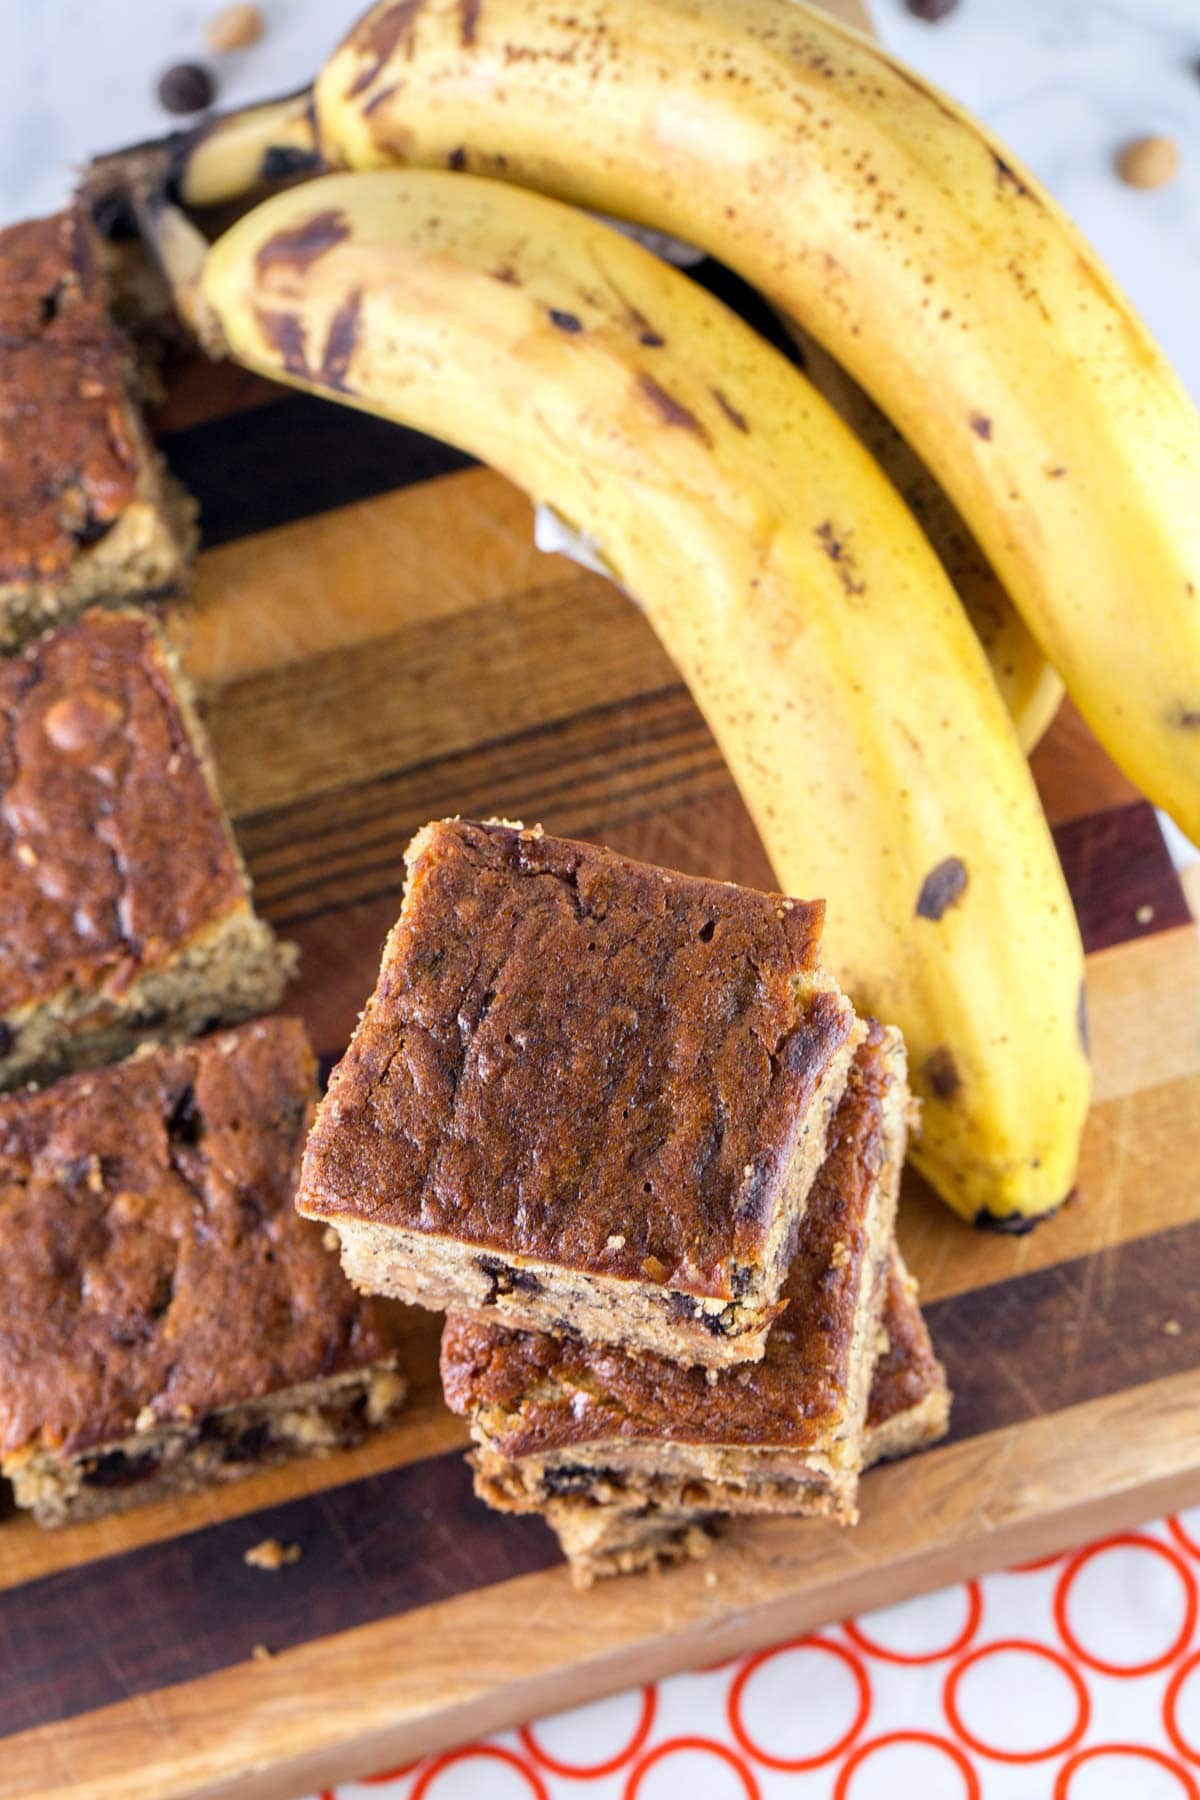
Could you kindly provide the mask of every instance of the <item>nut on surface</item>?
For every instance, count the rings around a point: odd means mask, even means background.
[[[1169,183],[1178,172],[1180,157],[1178,146],[1172,138],[1159,135],[1148,135],[1130,141],[1120,151],[1117,161],[1117,169],[1121,178],[1127,185],[1146,190],[1159,188]]]
[[[236,3],[225,6],[212,16],[206,29],[206,41],[209,49],[215,54],[225,54],[248,48],[264,35],[265,23],[260,7],[247,3]]]

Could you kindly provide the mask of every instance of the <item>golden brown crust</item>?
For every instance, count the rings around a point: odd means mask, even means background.
[[[813,1187],[785,1290],[786,1308],[771,1330],[762,1361],[709,1378],[703,1369],[681,1367],[658,1356],[633,1357],[619,1350],[544,1334],[504,1330],[459,1313],[449,1316],[443,1335],[441,1365],[444,1394],[451,1409],[475,1418],[487,1409],[487,1447],[512,1460],[585,1443],[615,1439],[806,1448],[823,1442],[844,1414],[852,1344],[861,1324],[861,1294],[876,1252],[866,1222],[875,1186],[889,1152],[889,1121],[904,1116],[903,1072],[887,1054],[893,1042],[876,1024],[855,1056],[847,1089],[830,1129],[828,1155]]]
[[[634,864],[605,850],[512,827],[451,821],[428,827],[411,846],[405,907],[386,947],[379,984],[320,1110],[306,1155],[300,1205],[311,1216],[391,1225],[597,1274],[726,1300],[753,1297],[784,1211],[787,1177],[813,1095],[853,1026],[851,1009],[818,969],[823,908]]]
[[[70,1455],[174,1419],[200,1418],[220,1407],[378,1361],[388,1350],[371,1307],[348,1286],[319,1229],[296,1218],[292,1206],[297,1167],[314,1095],[314,1059],[301,1023],[274,1017],[176,1049],[140,1053],[124,1063],[0,1100],[0,1265],[4,1270],[4,1303],[0,1326],[0,1450],[10,1454],[41,1446]]]
[[[231,911],[249,905],[247,884],[223,812],[178,699],[156,627],[141,613],[93,610],[68,627],[46,635],[0,665],[0,938],[0,1061],[19,1028],[12,1015],[68,988],[85,992],[122,989]]]
[[[28,582],[43,586],[63,573],[83,549],[96,542],[139,494],[140,434],[130,412],[131,350],[109,317],[107,287],[100,270],[93,229],[81,211],[21,223],[0,233],[0,585]]]

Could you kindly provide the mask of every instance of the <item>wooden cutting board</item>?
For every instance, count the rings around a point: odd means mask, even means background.
[[[1036,769],[1087,940],[1096,1090],[1076,1199],[1054,1220],[1022,1239],[973,1233],[911,1179],[899,1228],[956,1393],[952,1440],[927,1455],[870,1473],[856,1532],[785,1520],[742,1525],[705,1564],[574,1594],[545,1529],[488,1513],[471,1495],[462,1424],[441,1405],[436,1372],[437,1319],[396,1309],[413,1399],[397,1428],[361,1450],[53,1535],[10,1517],[0,1529],[0,1796],[144,1800],[203,1795],[295,1796],[536,1715],[1078,1541],[1200,1498],[1200,941],[1153,817],[1067,709],[1036,756]],[[530,506],[503,480],[422,438],[227,372],[187,365],[172,372],[164,440],[171,462],[202,500],[205,537],[196,601],[171,620],[204,698],[224,786],[266,915],[302,947],[302,972],[289,998],[329,1060],[344,1046],[400,901],[404,842],[426,818],[452,813],[515,816],[693,872],[767,885],[768,864],[706,728],[638,611],[603,581],[533,549]],[[267,1536],[301,1545],[302,1560],[274,1574],[245,1567],[243,1551]]]

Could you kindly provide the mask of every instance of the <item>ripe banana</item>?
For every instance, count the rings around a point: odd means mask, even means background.
[[[875,456],[911,508],[947,570],[988,655],[1001,694],[1012,715],[1022,747],[1029,753],[1048,727],[1061,701],[1062,686],[966,527],[932,476],[864,391],[797,323],[784,321],[804,356],[806,373]],[[314,173],[319,167],[311,90],[236,110],[212,119],[170,149],[164,160],[163,191],[153,206],[140,208],[141,226],[171,284],[177,308],[203,343],[210,344],[213,336],[195,302],[193,272],[204,242],[172,204],[163,204],[168,192],[189,209],[246,202],[286,182]],[[576,554],[569,533],[559,547]],[[119,159],[107,158],[92,166],[97,170]],[[652,240],[659,234],[644,230],[641,237]]]
[[[327,176],[263,202],[215,243],[202,274],[202,294],[234,357],[253,368],[439,435],[492,464],[586,535],[642,606],[706,714],[787,891],[828,897],[827,957],[860,1005],[904,1027],[925,1112],[917,1163],[963,1216],[1018,1229],[1061,1201],[1071,1185],[1090,1080],[1078,1022],[1083,964],[1073,913],[1031,779],[979,643],[928,543],[866,451],[796,371],[707,293],[603,223],[518,188],[435,171]]]
[[[385,0],[370,11],[323,69],[314,88],[319,141],[327,162],[363,169],[397,162],[475,170],[674,233],[721,258],[811,332],[875,399],[945,489],[1098,737],[1124,769],[1194,839],[1200,840],[1200,418],[1145,328],[1055,203],[985,130],[866,39],[792,0]]]
[[[866,393],[800,325],[784,321],[802,356],[804,373],[852,429],[899,491],[943,564],[991,663],[992,671],[1026,754],[1032,751],[1050,725],[1062,700],[1063,684],[1048,662],[964,522],[933,476]]]

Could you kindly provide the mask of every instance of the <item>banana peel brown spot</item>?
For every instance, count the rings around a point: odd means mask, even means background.
[[[969,415],[969,423],[972,430],[976,435],[985,441],[991,441],[993,428],[991,419],[985,415],[976,412]]]
[[[974,1216],[972,1223],[976,1229],[1012,1235],[1026,1235],[1039,1224],[1053,1217],[1065,1201],[1042,1212],[1031,1214],[1016,1212],[1005,1214],[995,1214],[981,1207]]]
[[[953,1055],[948,1046],[942,1045],[934,1049],[925,1059],[922,1067],[924,1077],[932,1094],[942,1102],[950,1102],[962,1086],[962,1081]]]
[[[345,92],[345,100],[355,99],[373,84],[396,50],[403,44],[409,61],[414,56],[416,20],[426,0],[399,0],[396,4],[364,22],[349,35],[348,46],[360,52],[367,61]]]
[[[941,860],[925,877],[916,904],[916,916],[936,922],[940,920],[948,909],[959,902],[968,884],[968,872],[961,858],[952,856]]]
[[[848,596],[858,596],[864,594],[866,583],[857,575],[853,556],[849,547],[848,534],[838,532],[831,521],[826,520],[817,527],[816,536],[826,554],[835,565],[841,585]]]
[[[464,146],[458,146],[450,152],[447,159],[447,165],[450,170],[457,172],[465,170],[467,163],[467,154]]]
[[[285,372],[301,378],[310,378],[311,373],[308,360],[306,331],[303,322],[295,313],[256,307],[254,311],[255,322],[264,340],[276,353]]]
[[[995,167],[997,183],[1001,189],[1008,189],[1020,197],[1032,197],[1029,189],[1009,163],[993,149],[991,153]]]
[[[479,17],[483,0],[459,0],[460,40],[463,48],[468,48],[475,44]]]
[[[350,362],[357,347],[363,295],[361,288],[351,292],[335,313],[330,325],[317,378],[322,384],[338,391],[348,392],[346,380]]]
[[[322,159],[316,148],[306,149],[299,146],[279,145],[268,147],[263,155],[260,166],[260,176],[263,183],[274,183],[317,171],[322,165]]]
[[[274,268],[281,266],[303,274],[322,256],[349,237],[350,229],[344,213],[337,209],[324,209],[301,224],[278,232],[264,241],[255,254],[256,275],[260,283]]]
[[[652,328],[648,327],[639,333],[639,342],[642,346],[656,348],[665,346],[666,340],[662,335]]]
[[[398,91],[400,83],[391,83],[383,88],[362,107],[362,118],[372,117],[376,110],[385,106]]]
[[[573,313],[560,309],[550,308],[549,313],[550,321],[556,328],[568,334],[574,335],[582,332],[584,328],[581,320]]]
[[[1200,708],[1180,703],[1168,716],[1168,722],[1174,728],[1187,731],[1200,729]]]
[[[736,429],[745,434],[749,434],[749,427],[744,414],[732,404],[719,388],[713,387],[710,391],[723,412]]]
[[[694,413],[680,402],[646,372],[642,370],[637,377],[637,388],[651,404],[665,424],[688,431],[698,436],[706,445],[711,447],[711,435]]]

